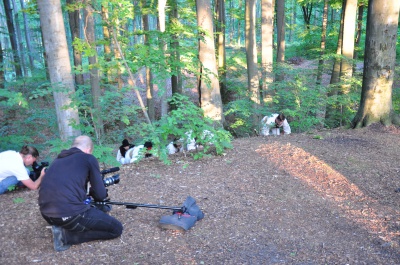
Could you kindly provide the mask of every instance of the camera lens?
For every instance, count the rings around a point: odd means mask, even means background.
[[[118,173],[117,175],[115,175],[111,177],[104,179],[103,182],[105,187],[116,184],[118,184],[120,180],[119,175]]]

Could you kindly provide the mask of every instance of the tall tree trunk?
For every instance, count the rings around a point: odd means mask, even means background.
[[[278,71],[276,75],[276,81],[283,81],[284,79],[284,74],[282,70],[281,71],[281,67],[285,60],[285,0],[280,0],[278,1],[277,2],[277,8],[276,12],[277,16],[277,45],[278,43],[277,51],[277,55],[276,59],[278,67]]]
[[[166,0],[159,0],[158,3],[158,11],[159,25],[159,29],[161,33],[165,32],[166,22],[166,17],[165,13],[166,5]],[[162,88],[163,92],[161,98],[161,116],[166,116],[168,113],[168,105],[167,100],[168,90],[168,86],[166,85],[164,86],[166,87]],[[164,38],[159,39],[161,40],[160,44],[161,48],[164,52],[164,54],[166,54],[167,48],[167,44]],[[165,84],[169,84],[166,80]]]
[[[216,23],[217,39],[216,44],[218,56],[217,55],[218,61],[218,71],[220,83],[220,89],[222,102],[225,104],[229,102],[229,92],[226,86],[226,62],[225,39],[225,30],[226,26],[225,19],[225,0],[216,0],[216,17],[217,25]]]
[[[356,70],[356,62],[358,58],[358,50],[360,45],[360,41],[362,32],[363,15],[364,9],[364,4],[362,3],[361,2],[358,8],[357,28],[357,32],[355,42],[355,47],[353,59],[354,59],[353,68],[353,74]]]
[[[175,63],[176,66],[172,69],[173,75],[172,73],[171,80],[172,94],[176,93],[183,94],[181,67],[179,66],[180,60],[180,53],[179,48],[180,50],[179,38],[178,34],[173,34],[172,36],[172,40],[170,45],[171,47],[171,55],[172,59]],[[179,21],[178,6],[177,0],[171,0],[170,24],[175,25],[179,25]]]
[[[200,105],[204,112],[205,116],[210,118],[216,122],[216,125],[222,127],[224,122],[224,118],[218,76],[215,48],[213,36],[214,36],[213,27],[213,20],[210,0],[196,0],[197,20],[198,25],[204,32],[199,40],[199,59],[202,65],[201,68],[201,76],[199,85],[200,101]],[[207,83],[207,78],[210,82],[209,86]]]
[[[258,71],[257,49],[256,42],[256,0],[247,0],[245,8],[245,40],[247,64],[248,82],[248,89],[250,98],[253,102],[253,108],[254,112],[252,116],[253,116],[253,126],[257,128],[260,118],[257,114],[260,104],[260,93],[259,89],[260,85]]]
[[[28,20],[26,12],[21,12],[23,13],[23,17],[25,32],[24,30],[25,35],[26,45],[27,45],[30,68],[33,69],[35,68],[34,62],[35,54],[32,48],[31,39],[31,32],[29,26]],[[24,0],[20,0],[21,8],[24,9],[25,9],[25,5]]]
[[[312,12],[313,7],[313,3],[308,3],[302,6],[301,7],[303,12],[303,16],[307,31],[308,30],[310,29],[310,23]]]
[[[262,67],[262,91],[263,99],[264,103],[272,103],[272,91],[270,90],[270,86],[273,82],[273,20],[274,9],[272,0],[262,0],[262,5],[261,34],[261,40],[262,38],[261,47],[261,57]]]
[[[27,65],[26,67],[25,58],[24,60],[25,56],[23,54],[25,49],[22,41],[22,37],[21,28],[18,15],[19,15],[19,11],[15,0],[12,0],[12,2],[14,9],[13,14],[14,12],[14,17],[15,25],[18,47],[18,55],[20,59],[22,71],[24,76],[28,76],[29,75]]]
[[[341,60],[339,57],[341,56],[342,52],[343,35],[344,19],[345,0],[343,0],[342,4],[342,8],[340,24],[336,53],[337,57],[335,59],[331,76],[330,83],[330,84],[334,84],[339,82]],[[337,94],[337,90],[332,92],[332,96],[333,95]]]
[[[325,118],[325,125],[330,128],[334,128],[339,126],[338,120],[340,120],[340,109],[337,105],[337,101],[335,98],[338,94],[339,89],[337,84],[339,81],[341,62],[340,57],[342,53],[342,49],[344,17],[345,0],[343,0],[342,10],[340,24],[337,46],[336,56],[334,62],[330,82],[329,90],[327,94],[328,98],[333,102],[328,103],[326,107]]]
[[[5,79],[4,68],[2,67],[0,67],[0,88],[3,89],[5,88]],[[4,54],[2,44],[0,40],[0,65],[3,65],[4,61]]]
[[[317,81],[316,82],[318,86],[319,84],[320,86],[322,77],[323,71],[324,61],[323,57],[325,53],[326,41],[327,22],[328,14],[328,4],[329,0],[324,0],[324,5],[323,18],[321,34],[320,57],[318,65],[317,77]]]
[[[153,121],[155,120],[155,110],[154,97],[154,93],[152,81],[152,72],[150,67],[146,67],[146,93],[147,109],[150,120]],[[150,51],[149,35],[148,33],[150,29],[149,26],[149,17],[146,13],[142,15],[143,25],[143,29],[145,33],[144,36],[144,44],[148,47],[148,51]],[[144,2],[143,5],[145,4]]]
[[[255,10],[256,0],[247,0],[245,6],[245,42],[247,63],[248,87],[250,98],[253,103],[254,110],[258,110],[260,102],[259,95],[259,78],[258,73],[257,54],[255,26],[256,22],[256,14]],[[253,118],[253,126],[257,125],[260,119],[254,113]]]
[[[87,41],[91,47],[93,51],[93,55],[88,57],[90,68],[90,77],[91,91],[93,110],[94,110],[92,114],[94,128],[96,134],[96,138],[99,143],[104,132],[104,126],[102,116],[102,110],[100,102],[101,93],[100,86],[100,80],[98,65],[96,48],[95,31],[95,27],[93,13],[93,7],[87,1],[84,11],[84,22],[85,20],[84,31],[85,37]]]
[[[20,59],[18,55],[18,45],[16,33],[15,31],[12,10],[10,2],[10,0],[3,0],[3,3],[5,8],[5,12],[10,41],[13,52],[13,57],[16,74],[16,77],[22,77],[22,71],[20,61]]]
[[[342,54],[345,58],[341,63],[341,72],[340,76],[342,81],[347,82],[351,78],[353,73],[352,70],[352,61],[354,52],[354,48],[355,38],[354,40],[355,32],[356,21],[357,7],[357,0],[346,0],[346,3],[344,16],[343,35],[342,50]],[[350,85],[342,86],[342,92],[346,93]]]
[[[353,128],[365,127],[373,123],[379,122],[385,125],[395,124],[400,126],[400,119],[398,115],[393,112],[392,101],[392,89],[395,70],[397,34],[399,17],[400,0],[370,0],[368,4],[368,11],[365,46],[365,52],[363,81],[360,104],[358,111],[352,122]]]
[[[74,82],[72,74],[65,29],[62,13],[60,0],[37,0],[44,45],[49,68],[50,80],[53,86],[53,92],[60,136],[62,141],[66,141],[73,137],[79,136],[80,132],[74,125],[79,125],[79,118],[77,109],[71,107],[71,96],[75,93]]]
[[[241,19],[239,19],[241,18],[237,19],[238,23],[237,30],[237,42],[236,42],[238,46],[241,46],[241,34],[242,30]],[[242,1],[244,0],[238,0],[239,3],[238,8],[240,10],[242,10]]]
[[[69,24],[72,38],[73,42],[76,38],[79,39],[80,37],[80,11],[79,9],[77,10],[70,11],[68,12],[69,20]],[[74,65],[76,70],[81,71],[82,65],[82,56],[81,52],[77,50],[74,46],[72,46],[73,56]],[[74,76],[77,87],[84,85],[84,81],[83,74],[79,74],[75,73]],[[67,4],[70,5],[75,3],[75,1],[73,0],[66,0]]]

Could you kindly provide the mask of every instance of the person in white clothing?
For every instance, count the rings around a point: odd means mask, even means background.
[[[125,156],[125,160],[130,162],[126,162],[128,163],[132,163],[144,157],[147,158],[152,156],[152,154],[150,152],[152,148],[153,145],[152,144],[150,141],[146,141],[143,145],[139,145],[132,148],[128,150]],[[141,150],[144,149],[146,150]]]
[[[122,144],[119,148],[116,159],[122,164],[125,164],[130,163],[130,158],[127,158],[126,155],[131,148],[132,150],[135,146],[135,145],[128,143],[130,142],[126,139],[125,138],[122,142]]]
[[[39,152],[35,147],[29,146],[23,146],[19,152],[11,150],[5,151],[0,153],[0,194],[5,193],[9,187],[16,185],[20,186],[24,186],[32,190],[36,190],[39,188],[42,178],[45,174],[45,168],[43,168],[40,175],[38,179],[34,181],[29,177],[29,172],[26,167],[31,166],[36,160],[39,156]]]
[[[181,152],[183,152],[182,142],[180,140],[174,139],[173,141],[169,143],[167,147],[168,153],[169,154],[173,154]]]
[[[280,113],[281,114],[271,114],[270,116],[266,116],[261,120],[262,126],[261,135],[266,136],[273,134],[271,135],[280,135],[281,133],[281,127],[282,129],[282,134],[289,134],[291,133],[291,129],[289,124],[284,114]]]

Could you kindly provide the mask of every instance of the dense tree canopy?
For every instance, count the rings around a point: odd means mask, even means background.
[[[398,13],[376,13],[373,8],[379,1],[304,0],[284,1],[190,1],[172,0],[155,2],[122,0],[103,1],[99,0],[73,1],[47,0],[11,2],[3,0],[1,22],[3,28],[1,41],[0,102],[0,149],[13,148],[23,142],[51,143],[55,150],[60,149],[69,136],[84,133],[90,135],[105,148],[99,150],[98,156],[105,159],[113,146],[125,138],[140,141],[145,138],[150,138],[161,146],[172,137],[181,137],[185,129],[202,127],[217,130],[223,125],[225,131],[237,137],[250,135],[259,130],[256,117],[284,111],[295,133],[325,127],[350,126],[352,122],[364,127],[372,122],[382,122],[387,125],[397,121],[400,109],[400,91],[396,67],[398,35]],[[373,49],[370,43],[382,43],[391,47],[378,57],[383,69],[390,69],[390,83],[375,82],[375,90],[383,89],[388,92],[386,99],[375,97],[375,105],[391,103],[390,119],[381,118],[389,115],[386,110],[369,122],[356,122],[364,117],[361,113],[365,107],[367,83],[374,74],[367,66],[371,63],[364,49]],[[193,102],[202,114],[191,115],[192,108],[176,109],[179,100]],[[58,15],[45,5],[64,6]],[[390,36],[373,32],[383,32],[390,17]],[[397,0],[381,1],[386,5],[399,5]],[[170,114],[174,110],[178,110],[181,116]],[[173,93],[183,95],[172,100]]]

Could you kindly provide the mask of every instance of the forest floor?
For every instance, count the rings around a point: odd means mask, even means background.
[[[7,193],[0,196],[0,264],[200,264],[396,264],[400,264],[400,193],[396,192],[400,185],[400,128],[392,126],[388,127],[373,125],[367,128],[352,130],[341,129],[316,131],[312,133],[235,139],[232,147],[224,155],[194,160],[190,155],[178,154],[171,156],[172,164],[167,166],[155,158],[148,158],[137,163],[122,166],[120,171],[121,183],[108,187],[110,198],[116,201],[175,206],[181,206],[188,195],[192,196],[206,215],[189,230],[184,232],[162,229],[159,225],[160,217],[171,214],[171,210],[142,208],[132,209],[114,205],[110,214],[120,220],[125,227],[121,238],[105,241],[95,241],[74,246],[63,252],[54,252],[51,230],[39,213],[36,191],[22,190]]]

